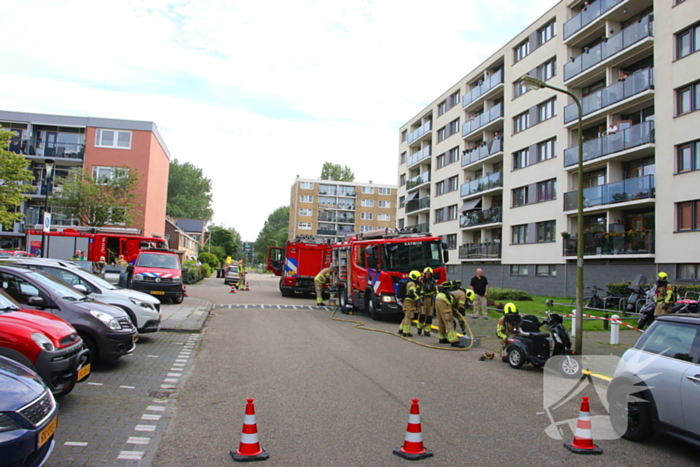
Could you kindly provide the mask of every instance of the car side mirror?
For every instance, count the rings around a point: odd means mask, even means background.
[[[73,288],[83,293],[87,294],[88,292],[87,288],[82,284],[73,285]]]
[[[45,302],[43,298],[38,296],[28,297],[27,305],[31,306],[41,307],[45,306]]]

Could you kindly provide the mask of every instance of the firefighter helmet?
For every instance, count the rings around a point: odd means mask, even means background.
[[[409,273],[409,278],[414,281],[419,279],[421,275],[422,274],[418,271],[414,270]]]
[[[475,297],[475,294],[473,290],[469,289],[465,291],[466,297],[468,300],[473,301]]]
[[[429,267],[426,267],[423,271],[424,274],[433,274],[433,269]]]
[[[508,315],[509,314],[514,313],[518,313],[518,311],[516,305],[512,303],[507,303],[504,308],[504,314]]]
[[[667,281],[668,279],[668,275],[664,272],[659,272],[657,278],[663,281]]]

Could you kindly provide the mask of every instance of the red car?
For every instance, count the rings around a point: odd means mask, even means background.
[[[88,361],[89,351],[84,348],[82,340],[76,330],[64,320],[51,314],[36,310],[22,309],[15,301],[0,289],[0,355],[18,362],[35,371],[42,379],[48,388],[56,395],[62,396],[71,392],[77,382],[84,381],[89,376],[90,368]]]
[[[33,257],[33,255],[25,251],[17,250],[0,250],[0,257],[11,257],[15,256],[22,257]]]

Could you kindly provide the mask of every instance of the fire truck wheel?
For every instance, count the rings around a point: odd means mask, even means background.
[[[344,308],[347,306],[347,290],[344,286],[339,289],[339,296],[340,306]]]
[[[366,300],[365,309],[370,315],[373,320],[380,320],[380,316],[377,311],[376,306],[375,294],[371,291],[366,294]]]
[[[290,288],[283,286],[283,279],[280,279],[279,287],[281,295],[284,297],[289,297],[293,295],[293,291]]]

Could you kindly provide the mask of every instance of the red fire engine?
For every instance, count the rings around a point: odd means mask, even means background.
[[[378,319],[380,314],[398,313],[403,311],[396,296],[399,281],[404,278],[413,270],[423,271],[426,266],[433,269],[436,282],[441,283],[447,279],[445,264],[448,260],[448,250],[440,237],[398,230],[383,229],[358,234],[342,242],[332,244],[332,264],[336,269],[336,281],[341,307],[357,308],[370,314],[373,319]]]
[[[282,296],[287,297],[299,293],[314,293],[314,277],[323,269],[330,266],[331,247],[321,239],[310,236],[298,236],[292,241],[288,241],[285,247],[269,247],[267,262],[267,269],[277,276],[281,276],[279,286]]]

